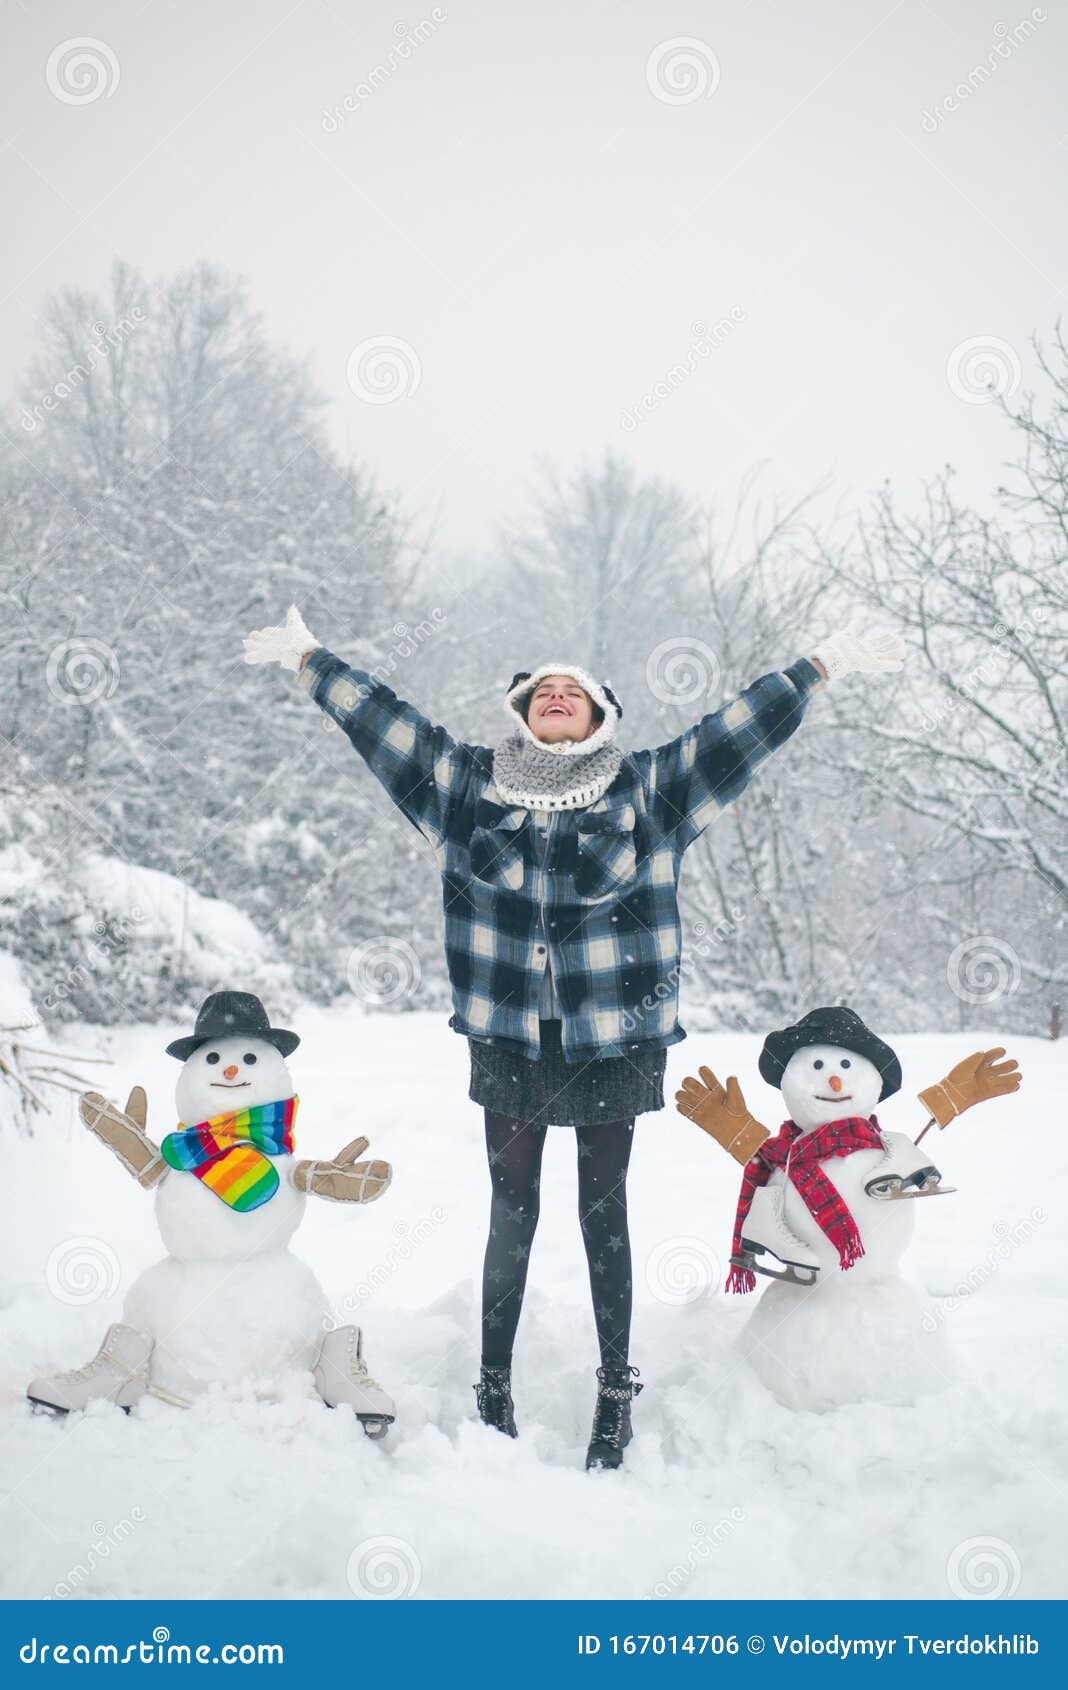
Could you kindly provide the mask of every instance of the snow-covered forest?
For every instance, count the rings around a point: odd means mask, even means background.
[[[783,503],[756,464],[728,510],[691,488],[645,479],[617,452],[585,464],[531,466],[531,496],[484,555],[456,558],[436,546],[432,513],[330,444],[322,399],[299,356],[270,342],[243,283],[205,264],[156,281],[118,263],[107,294],[64,290],[42,312],[39,353],[5,412],[2,453],[0,733],[0,933],[9,1026],[25,1014],[112,1023],[176,1015],[233,972],[279,1005],[303,997],[403,1012],[445,1003],[438,886],[427,844],[389,805],[337,732],[286,677],[244,667],[239,639],[296,600],[324,644],[371,669],[456,736],[491,744],[500,734],[502,693],[513,671],[558,653],[609,679],[625,704],[624,742],[634,746],[666,739],[763,671],[791,661],[856,610],[903,629],[910,651],[905,673],[860,709],[860,681],[826,690],[794,746],[689,854],[683,880],[685,1013],[693,1028],[759,1029],[817,1002],[849,1001],[900,1030],[986,1026],[1047,1035],[1066,987],[1068,624],[1068,349],[1055,329],[1038,339],[1041,379],[1032,393],[990,403],[990,426],[1003,432],[1004,478],[981,510],[959,500],[951,469],[934,463],[925,488],[885,486],[839,505],[827,485]]]

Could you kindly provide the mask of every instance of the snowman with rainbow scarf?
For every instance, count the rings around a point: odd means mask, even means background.
[[[123,1112],[96,1093],[84,1093],[79,1106],[84,1125],[107,1145],[142,1187],[155,1190],[156,1219],[168,1255],[141,1274],[128,1291],[121,1323],[111,1326],[96,1357],[85,1367],[32,1380],[26,1395],[37,1408],[65,1414],[104,1397],[129,1410],[146,1394],[183,1407],[211,1384],[268,1386],[288,1374],[310,1371],[324,1403],[352,1408],[369,1437],[383,1437],[395,1415],[394,1403],[368,1373],[359,1327],[330,1327],[326,1295],[311,1269],[288,1249],[311,1194],[336,1202],[364,1204],[387,1191],[393,1172],[384,1161],[359,1161],[369,1141],[357,1138],[328,1163],[294,1160],[294,1132],[298,1101],[286,1059],[300,1043],[297,1033],[272,1026],[260,1000],[249,992],[219,991],[203,1002],[192,1034],[171,1042],[166,1052],[183,1063],[176,1087],[177,1128],[158,1145],[146,1134],[146,1093],[135,1086]]]

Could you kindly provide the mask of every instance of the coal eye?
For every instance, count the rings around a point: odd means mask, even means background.
[[[246,1053],[243,1058],[243,1062],[247,1065],[254,1065],[257,1061],[257,1056],[253,1053]]]
[[[844,1058],[841,1062],[841,1066],[843,1069],[847,1069],[851,1067],[851,1062],[849,1058]]]
[[[815,1070],[820,1070],[824,1067],[824,1063],[822,1059],[816,1059],[813,1065]]]
[[[210,1051],[205,1058],[207,1064],[212,1065],[217,1064],[220,1059],[219,1053],[216,1051]]]

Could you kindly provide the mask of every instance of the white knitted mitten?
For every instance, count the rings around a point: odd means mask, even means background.
[[[296,605],[289,607],[284,624],[253,631],[245,639],[243,643],[245,661],[250,664],[277,662],[283,667],[295,671],[299,670],[302,656],[319,647],[321,643],[305,625]]]
[[[861,632],[854,622],[846,629],[830,635],[818,644],[813,654],[824,666],[829,680],[834,680],[853,672],[898,672],[902,669],[906,650],[902,637],[895,632]]]

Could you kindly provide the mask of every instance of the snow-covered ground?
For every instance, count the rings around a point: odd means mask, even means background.
[[[856,1402],[818,1414],[786,1410],[757,1382],[738,1346],[755,1299],[724,1298],[721,1287],[739,1178],[736,1165],[672,1109],[640,1121],[630,1184],[637,1303],[632,1354],[647,1383],[624,1473],[587,1476],[581,1467],[593,1401],[594,1337],[577,1219],[573,1134],[557,1129],[547,1144],[540,1226],[515,1364],[518,1444],[482,1429],[472,1418],[478,1351],[478,1280],[488,1188],[479,1114],[466,1098],[466,1047],[437,1016],[377,1016],[309,1009],[295,1022],[304,1039],[291,1064],[301,1095],[298,1153],[327,1156],[358,1131],[395,1164],[395,1185],[379,1205],[360,1211],[313,1203],[293,1246],[318,1272],[341,1318],[363,1323],[371,1368],[398,1400],[399,1420],[382,1445],[365,1439],[348,1413],[332,1413],[294,1387],[272,1402],[218,1394],[185,1413],[153,1402],[127,1416],[108,1406],[59,1422],[31,1414],[22,1395],[33,1372],[88,1361],[135,1274],[161,1254],[150,1201],[64,1108],[28,1142],[4,1133],[3,1166],[0,1594],[6,1597],[329,1597],[399,1593],[427,1597],[941,1597],[984,1585],[1036,1598],[1062,1595],[1068,1570],[1063,1524],[1068,1493],[1064,1049],[1032,1039],[1008,1041],[1026,1074],[1021,1095],[979,1109],[938,1139],[938,1160],[958,1195],[919,1204],[909,1270],[937,1303],[959,1361],[945,1392],[902,1407]],[[121,1102],[135,1080],[148,1086],[150,1131],[171,1130],[176,1065],[162,1053],[167,1029],[64,1030],[61,1045],[114,1058],[98,1084]],[[757,1038],[695,1035],[669,1054],[669,1091],[701,1062],[739,1075],[754,1113],[777,1126],[782,1102],[756,1078]],[[924,1117],[913,1093],[993,1033],[900,1038],[906,1089],[880,1112],[885,1125],[915,1133]]]

